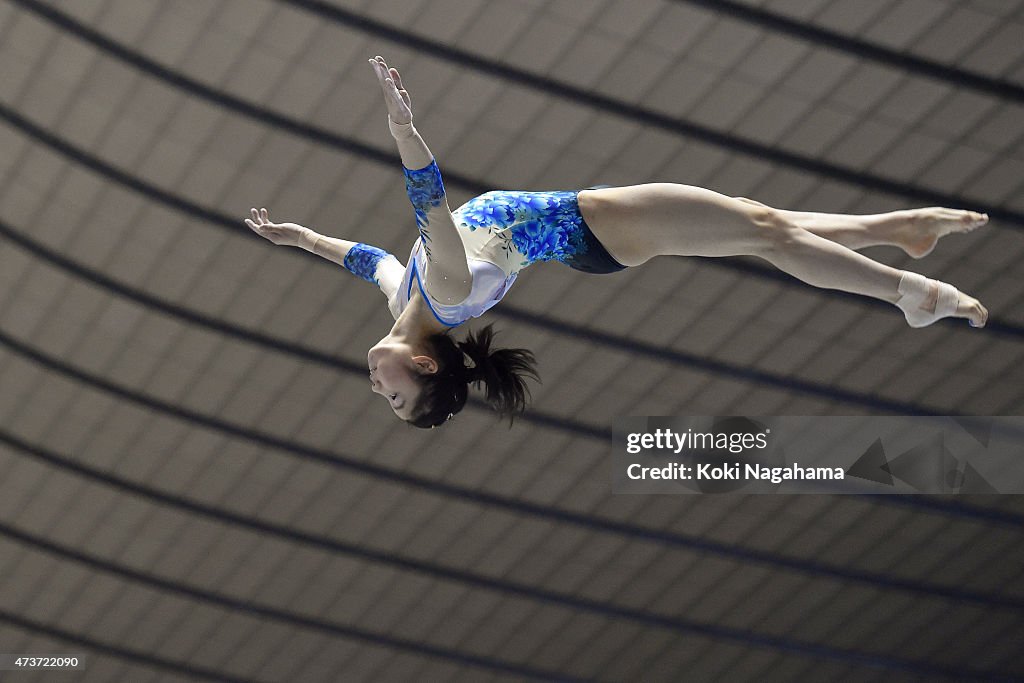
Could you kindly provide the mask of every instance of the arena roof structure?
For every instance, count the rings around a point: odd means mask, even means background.
[[[98,0],[0,0],[0,654],[81,654],[86,664],[69,681],[193,681],[913,681],[1024,680],[1024,502],[1014,496],[613,495],[609,462],[613,420],[624,415],[1017,415],[1024,403],[1024,3],[1016,0]],[[380,53],[403,72],[420,130],[438,159],[453,207],[489,189],[569,189],[661,181],[691,184],[799,211],[873,213],[918,206],[949,206],[989,212],[990,226],[946,239],[921,262],[884,246],[866,250],[872,258],[952,283],[986,303],[992,316],[984,331],[951,320],[914,331],[889,304],[809,287],[755,259],[660,258],[613,276],[586,276],[554,263],[531,266],[489,317],[502,344],[533,349],[543,376],[527,413],[508,429],[476,398],[448,425],[431,431],[405,427],[367,386],[365,353],[392,325],[383,296],[331,263],[260,240],[242,222],[252,205],[333,236],[376,244],[404,259],[417,233],[377,85],[365,59]],[[17,682],[54,681],[55,671],[2,673]]]

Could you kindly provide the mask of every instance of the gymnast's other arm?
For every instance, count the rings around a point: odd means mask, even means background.
[[[325,236],[296,223],[277,223],[270,221],[267,210],[252,208],[251,218],[244,221],[253,231],[277,245],[298,247],[343,266],[354,274],[379,286],[386,297],[391,300],[403,278],[405,268],[392,254],[371,245]]]
[[[388,112],[389,126],[402,160],[408,195],[415,209],[417,224],[429,269],[423,274],[427,291],[443,303],[456,303],[466,299],[472,287],[472,279],[461,238],[448,205],[440,173],[433,155],[412,123],[411,99],[397,70],[388,66],[381,56],[369,60],[376,74],[383,93]]]

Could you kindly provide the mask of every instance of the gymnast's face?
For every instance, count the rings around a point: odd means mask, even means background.
[[[404,420],[412,419],[412,412],[417,403],[421,390],[418,379],[419,375],[436,373],[438,365],[431,357],[416,354],[413,348],[407,343],[382,342],[369,350],[367,358],[372,391],[384,397],[398,417]]]

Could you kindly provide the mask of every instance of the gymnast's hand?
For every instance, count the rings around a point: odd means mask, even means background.
[[[252,219],[245,219],[245,223],[255,232],[276,245],[293,246],[301,246],[305,248],[306,244],[314,240],[318,235],[313,231],[303,226],[293,223],[275,223],[270,221],[267,210],[263,208],[259,210],[251,208]]]
[[[405,90],[398,70],[394,68],[389,68],[385,61],[382,57],[378,56],[369,60],[375,71],[382,89],[389,117],[395,124],[408,124],[412,122],[411,99],[409,93]]]

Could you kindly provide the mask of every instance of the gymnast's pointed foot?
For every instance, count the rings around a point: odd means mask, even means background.
[[[976,299],[959,291],[954,287],[946,283],[927,278],[920,274],[904,271],[897,288],[901,296],[895,303],[904,313],[909,325],[916,328],[927,326],[942,318],[949,317],[965,318],[974,327],[984,327],[988,318],[988,310]]]
[[[932,252],[940,238],[948,234],[970,232],[988,223],[988,214],[937,207],[908,210],[907,220],[897,228],[896,240],[898,244],[907,254],[916,259],[922,258]]]

